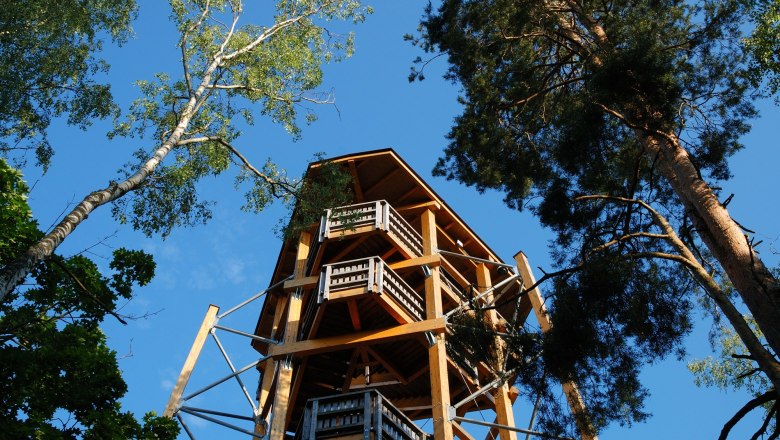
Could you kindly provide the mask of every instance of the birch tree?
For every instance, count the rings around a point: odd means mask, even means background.
[[[332,97],[315,92],[322,81],[322,63],[341,60],[352,53],[352,36],[330,31],[327,26],[338,21],[361,22],[371,10],[356,0],[282,0],[277,2],[273,18],[265,25],[244,23],[244,2],[237,0],[171,0],[172,18],[179,32],[181,71],[178,75],[160,74],[153,80],[138,82],[143,96],[134,103],[126,120],[118,124],[112,135],[135,135],[154,142],[153,148],[137,151],[120,179],[85,196],[54,229],[13,262],[4,267],[0,276],[0,300],[22,282],[37,262],[48,257],[96,209],[112,202],[126,203],[113,211],[120,221],[128,221],[145,232],[167,234],[173,227],[201,222],[209,217],[208,204],[198,199],[195,185],[202,177],[224,173],[234,161],[249,184],[248,209],[261,209],[274,199],[295,196],[299,184],[269,163],[262,167],[252,166],[236,144],[241,133],[234,120],[241,119],[250,125],[255,117],[264,116],[284,125],[293,136],[299,136],[301,119],[314,120],[313,105],[332,102]],[[121,198],[136,194],[136,200],[125,202]]]

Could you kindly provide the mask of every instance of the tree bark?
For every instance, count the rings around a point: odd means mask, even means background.
[[[772,390],[754,398],[741,408],[723,427],[718,440],[726,440],[732,428],[748,413],[754,409],[766,403],[777,399],[777,394]]]
[[[665,135],[666,139],[648,138],[647,146],[650,153],[658,156],[660,169],[686,207],[687,213],[693,222],[699,236],[719,263],[753,316],[774,352],[780,354],[780,310],[777,299],[779,286],[777,281],[752,248],[740,226],[732,219],[727,210],[719,201],[713,190],[699,175],[687,152],[681,146],[675,135]]]
[[[742,229],[731,217],[727,210],[720,202],[709,184],[703,180],[687,152],[674,133],[653,132],[619,113],[602,106],[607,112],[619,118],[645,140],[645,146],[649,155],[658,159],[659,168],[685,207],[688,216],[693,223],[700,238],[717,260],[752,315],[774,353],[780,353],[780,284],[753,249]],[[714,298],[745,344],[757,351],[756,356],[764,360],[759,365],[774,384],[780,377],[780,371],[776,358],[764,349],[759,350],[757,345],[758,339],[740,316],[729,298],[724,295],[720,298]],[[610,42],[607,34],[594,18],[585,13],[572,0],[564,0],[571,8],[578,20],[591,34],[598,47],[610,47]],[[602,65],[598,55],[593,55],[595,65]]]

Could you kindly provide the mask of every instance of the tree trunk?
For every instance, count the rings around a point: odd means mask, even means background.
[[[651,153],[658,155],[661,172],[668,179],[675,191],[687,208],[687,213],[694,223],[697,233],[713,255],[717,259],[764,334],[770,346],[775,353],[780,353],[780,308],[777,301],[779,286],[777,281],[752,248],[741,227],[732,219],[724,206],[720,203],[711,187],[700,177],[687,152],[674,135],[667,135],[666,139],[660,140],[656,138],[650,139],[647,145]]]

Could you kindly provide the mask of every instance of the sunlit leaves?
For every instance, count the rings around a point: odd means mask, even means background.
[[[116,113],[117,107],[113,102],[108,86],[94,81],[95,74],[107,71],[108,66],[96,56],[107,37],[119,42],[124,41],[130,34],[130,22],[135,14],[136,5],[134,0],[66,0],[60,1],[29,0],[5,2],[0,10],[0,151],[18,161],[25,161],[25,151],[33,151],[39,164],[47,168],[53,152],[46,135],[47,130],[53,119],[66,115],[68,123],[83,128],[89,126],[94,119],[103,118]]]
[[[752,67],[749,72],[751,80],[757,85],[761,84],[762,80],[766,80],[767,89],[770,94],[777,94],[780,89],[780,0],[767,0],[754,15],[756,26],[751,36],[745,40],[745,45],[752,58]],[[780,99],[776,96],[776,102]]]
[[[229,170],[232,156],[239,163],[237,151],[232,152],[220,142],[232,142],[240,138],[242,127],[253,124],[256,117],[263,116],[282,126],[297,140],[301,134],[300,123],[312,123],[317,118],[312,106],[333,103],[332,98],[317,91],[323,80],[322,63],[344,59],[353,52],[352,35],[340,35],[326,28],[331,20],[363,21],[370,9],[355,1],[282,1],[277,5],[275,17],[267,16],[267,24],[244,24],[239,18],[245,11],[242,2],[214,1],[172,1],[173,18],[181,34],[182,62],[187,72],[178,79],[167,74],[158,74],[154,80],[136,83],[142,96],[134,102],[124,119],[118,120],[111,136],[132,136],[152,141],[153,146],[148,152],[138,151],[135,162],[128,163],[123,172],[128,177],[149,158],[149,153],[164,143],[187,114],[187,129],[172,148],[173,159],[163,163],[129,196],[116,202],[112,212],[122,222],[128,222],[148,235],[159,233],[165,238],[174,227],[205,223],[211,216],[211,202],[200,199],[196,185],[205,177],[219,175]],[[249,183],[245,208],[258,212],[276,198],[287,199],[300,196],[299,183],[290,179],[270,161],[263,168],[264,177],[256,175],[243,163],[236,171],[236,184]],[[196,89],[204,93],[190,113]]]

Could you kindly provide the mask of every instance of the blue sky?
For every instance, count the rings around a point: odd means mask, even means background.
[[[380,2],[365,24],[356,27],[356,54],[352,59],[326,67],[323,89],[334,89],[338,109],[327,107],[318,108],[319,121],[303,130],[303,139],[294,143],[281,127],[264,120],[246,131],[236,143],[255,164],[271,158],[294,175],[300,175],[316,151],[332,156],[392,146],[506,262],[518,251],[525,251],[534,267],[550,268],[546,245],[550,236],[530,215],[507,209],[495,193],[478,194],[473,189],[429,175],[447,140],[443,139],[459,109],[456,99],[459,87],[440,78],[446,66],[442,58],[429,65],[424,83],[408,84],[407,77],[412,60],[421,53],[402,40],[403,33],[414,33],[424,5],[421,1]],[[161,412],[197,329],[210,302],[226,309],[266,287],[281,244],[273,230],[285,211],[278,205],[257,216],[241,212],[242,193],[234,190],[231,178],[215,178],[202,184],[204,198],[218,199],[212,222],[203,227],[176,230],[166,241],[145,237],[113,222],[106,207],[93,214],[59,251],[65,255],[85,250],[104,266],[113,246],[139,247],[154,254],[158,265],[156,279],[122,309],[129,314],[154,313],[147,319],[134,320],[127,327],[108,320],[105,327],[112,347],[118,352],[129,390],[124,402],[126,408],[140,414],[151,409]],[[643,378],[651,393],[646,409],[654,415],[646,423],[632,427],[610,427],[600,438],[715,438],[723,423],[750,397],[743,394],[696,388],[685,366],[688,359],[711,354],[706,338],[710,322],[704,318],[688,340],[689,356],[681,362],[673,359],[645,367]],[[59,124],[50,133],[57,152],[50,172],[39,179],[39,170],[27,170],[27,181],[35,187],[29,199],[42,227],[48,227],[68,205],[108,183],[137,147],[150,145],[148,140],[105,140],[109,125],[99,121],[85,133]],[[778,108],[766,101],[752,133],[745,138],[746,149],[736,155],[731,162],[735,178],[723,184],[725,194],[736,193],[728,209],[740,223],[756,231],[766,263],[777,266],[778,185],[776,135]],[[125,108],[138,95],[133,80],[150,79],[155,71],[179,72],[176,36],[164,1],[142,1],[134,39],[121,48],[107,48],[105,55],[112,67],[108,77],[118,102]],[[190,390],[230,372],[211,342],[197,365]],[[245,410],[237,385],[227,382],[212,394],[206,394],[192,406]],[[247,341],[239,337],[221,336],[238,367],[256,358]],[[224,324],[251,330],[259,310],[259,302],[226,319]],[[240,438],[228,431],[192,421],[199,438]],[[743,423],[733,438],[749,437],[756,424]],[[531,407],[519,402],[515,408],[518,419],[526,420]],[[245,380],[252,394],[257,378],[250,374]]]

